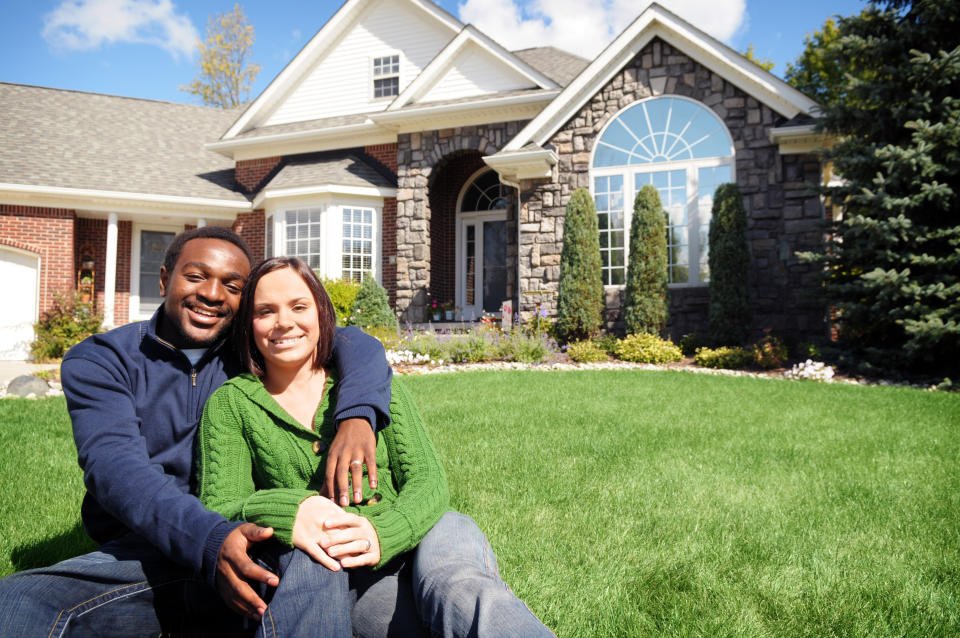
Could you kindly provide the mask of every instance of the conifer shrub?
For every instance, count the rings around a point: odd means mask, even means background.
[[[704,367],[718,369],[740,369],[749,366],[754,360],[753,352],[738,346],[724,346],[716,348],[701,347],[697,349],[694,358],[695,364]]]
[[[56,293],[51,308],[43,313],[40,319],[34,326],[35,339],[30,346],[31,355],[35,361],[42,362],[62,358],[69,348],[91,335],[101,332],[102,314],[94,311],[90,303],[82,303],[77,293]]]
[[[607,361],[608,357],[607,353],[596,340],[590,340],[586,341],[580,341],[572,343],[567,346],[566,353],[571,360],[578,363],[587,363]]]
[[[694,356],[698,348],[704,347],[708,345],[707,341],[700,333],[689,333],[682,336],[679,342],[679,345],[684,356]]]
[[[398,329],[398,323],[395,315],[390,307],[387,292],[376,280],[372,274],[368,273],[361,284],[354,300],[350,316],[350,324],[361,328],[376,327]]]
[[[657,189],[648,183],[637,193],[630,231],[630,248],[625,287],[624,318],[627,334],[649,333],[660,334],[666,325],[668,306],[668,264],[666,218]]]
[[[336,313],[338,325],[343,326],[347,324],[353,308],[354,301],[360,288],[359,283],[349,279],[341,279],[323,278],[321,281],[327,293],[330,298]]]
[[[573,192],[566,209],[561,257],[556,330],[557,339],[563,343],[586,339],[597,332],[601,326],[604,307],[604,302],[597,216],[594,203],[587,189],[581,188]]]
[[[642,333],[630,335],[620,341],[616,356],[624,361],[656,364],[682,360],[683,356],[680,348],[671,341],[649,333]]]
[[[719,186],[715,192],[709,231],[709,321],[712,338],[716,343],[743,344],[749,335],[752,316],[748,287],[749,255],[746,234],[746,214],[739,189],[735,184],[727,183]]]

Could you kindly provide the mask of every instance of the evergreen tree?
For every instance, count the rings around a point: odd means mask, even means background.
[[[561,257],[556,330],[557,338],[562,342],[569,342],[588,338],[597,332],[602,324],[604,301],[597,216],[594,203],[587,189],[580,188],[573,193],[566,207],[563,242]]]
[[[748,285],[749,267],[749,254],[746,232],[746,213],[740,191],[736,184],[726,183],[719,186],[715,192],[709,231],[709,319],[711,335],[715,342],[722,345],[738,345],[744,343],[750,335],[752,312]]]
[[[826,292],[837,313],[840,340],[858,360],[881,369],[940,375],[956,369],[960,348],[960,45],[960,2],[889,0],[871,3],[862,14],[839,19],[835,55],[847,71],[849,79],[839,100],[824,105],[822,128],[837,140],[827,156],[844,183],[828,190],[831,201],[843,204],[843,217],[834,227],[824,252],[805,256],[824,264]]]
[[[630,232],[630,249],[625,288],[624,315],[627,334],[648,333],[658,335],[665,329],[668,310],[667,286],[668,282],[666,218],[657,189],[648,183],[637,193]]]
[[[398,329],[398,320],[390,307],[387,292],[376,280],[372,273],[367,273],[354,300],[350,320],[350,324],[363,328],[380,327]]]

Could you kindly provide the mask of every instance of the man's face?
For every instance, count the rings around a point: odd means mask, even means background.
[[[179,348],[198,348],[211,346],[230,325],[239,305],[242,288],[251,266],[244,252],[234,244],[224,240],[209,238],[196,238],[185,244],[171,272],[161,267],[160,279],[161,295],[165,297],[163,319],[159,328],[160,336]]]

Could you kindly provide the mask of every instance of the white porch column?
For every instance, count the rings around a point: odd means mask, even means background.
[[[205,227],[207,224],[205,219],[200,217],[197,221],[197,227],[200,228]]]
[[[116,213],[109,213],[108,222],[106,244],[104,288],[104,316],[103,323],[106,328],[113,328],[115,324],[115,308],[116,274],[118,247],[118,217]]]

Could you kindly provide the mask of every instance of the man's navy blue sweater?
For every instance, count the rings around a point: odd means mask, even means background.
[[[242,371],[229,340],[222,340],[210,348],[194,366],[183,353],[157,336],[156,327],[161,307],[149,322],[133,323],[89,338],[69,350],[62,364],[61,375],[87,493],[82,504],[82,518],[88,534],[100,544],[131,532],[143,537],[174,562],[193,568],[213,585],[220,546],[236,524],[204,508],[191,492],[195,433],[207,398],[227,379]],[[333,361],[341,376],[336,415],[338,421],[353,417],[364,417],[378,428],[388,424],[391,374],[379,342],[355,328],[337,329]]]

